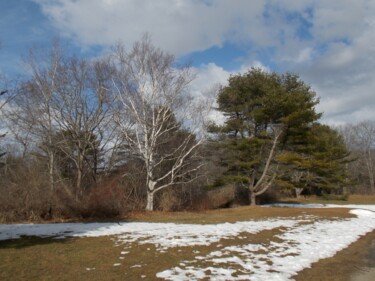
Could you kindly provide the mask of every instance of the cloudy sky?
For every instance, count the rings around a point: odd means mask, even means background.
[[[203,92],[217,83],[224,84],[231,73],[237,73],[245,71],[253,65],[280,72],[290,71],[296,73],[316,91],[321,100],[318,110],[324,113],[323,121],[330,124],[337,124],[367,120],[375,120],[375,0],[182,0],[20,0],[14,1],[0,0],[2,15],[0,19],[0,68],[2,73],[12,77],[22,72],[21,57],[26,55],[29,48],[33,46],[48,47],[53,38],[59,37],[71,52],[88,57],[101,56],[111,45],[121,41],[128,46],[147,32],[151,35],[154,44],[174,54],[180,62],[191,62],[197,73],[197,78],[192,86],[197,91]]]

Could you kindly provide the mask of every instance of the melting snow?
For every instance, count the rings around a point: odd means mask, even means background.
[[[225,239],[237,237],[242,233],[255,234],[265,230],[279,229],[279,234],[273,240],[259,244],[252,244],[225,246],[218,244],[213,252],[196,256],[192,260],[177,261],[176,266],[157,273],[157,277],[169,280],[197,280],[205,278],[216,280],[289,280],[299,271],[309,266],[320,259],[330,257],[355,241],[361,236],[375,229],[375,205],[322,205],[318,204],[302,205],[288,205],[277,205],[288,207],[331,208],[335,207],[350,208],[350,212],[357,217],[348,219],[318,220],[313,216],[307,216],[288,219],[273,219],[258,221],[246,221],[233,223],[211,224],[206,225],[162,223],[89,223],[45,224],[26,224],[0,225],[0,240],[19,238],[23,235],[32,235],[44,237],[51,236],[58,238],[71,237],[93,237],[107,235],[116,235],[113,245],[118,246],[125,243],[154,244],[156,250],[162,253],[173,247],[198,246],[207,246]],[[121,251],[121,255],[126,255],[129,251]],[[200,254],[199,250],[193,250],[194,254]],[[246,236],[242,236],[242,241],[246,241]],[[113,266],[120,266],[120,263],[114,263]],[[131,267],[141,267],[137,264]],[[87,271],[95,268],[86,268]]]

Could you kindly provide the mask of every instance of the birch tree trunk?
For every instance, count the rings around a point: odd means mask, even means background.
[[[154,209],[154,192],[149,190],[148,190],[147,194],[147,198],[146,211],[153,211]]]
[[[145,36],[140,42],[136,42],[131,50],[127,52],[122,46],[118,47],[115,54],[116,77],[113,82],[120,106],[115,115],[116,123],[121,132],[127,152],[132,157],[138,158],[143,164],[145,168],[147,203],[145,208],[149,211],[154,210],[154,194],[166,188],[194,180],[196,173],[201,166],[193,164],[197,156],[196,151],[202,140],[197,140],[192,128],[184,128],[183,132],[181,128],[189,114],[189,107],[187,87],[193,78],[188,67],[179,69],[174,67],[174,58],[152,45],[149,38]],[[175,134],[179,134],[180,138],[178,142],[173,144],[169,149],[163,149],[166,143],[170,143]]]

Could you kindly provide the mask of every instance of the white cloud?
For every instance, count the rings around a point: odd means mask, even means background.
[[[303,63],[307,63],[311,61],[313,56],[313,51],[311,48],[307,47],[307,48],[302,49],[299,51],[297,56],[286,57],[281,60],[282,61],[289,63],[295,63],[299,64]]]
[[[213,63],[212,63],[202,65],[198,68],[194,68],[195,78],[191,84],[191,89],[196,103],[205,104],[207,108],[211,106],[216,107],[216,94],[219,89],[220,85],[226,85],[231,72],[225,70],[221,67]],[[213,109],[207,111],[206,121],[213,121],[218,124],[222,124],[224,121],[224,116],[219,112]]]
[[[205,64],[200,66],[199,68],[195,68],[194,70],[196,78],[193,80],[192,85],[193,90],[199,92],[204,92],[210,90],[211,87],[216,84],[226,84],[227,81],[231,73],[225,70],[221,67],[214,63]]]
[[[247,64],[242,65],[238,70],[230,71],[225,70],[223,67],[219,66],[214,63],[204,64],[197,68],[193,69],[196,78],[192,81],[191,86],[192,93],[196,96],[204,96],[214,88],[215,88],[219,85],[223,86],[227,85],[228,79],[231,76],[229,75],[242,74],[246,72],[253,67],[262,69],[265,71],[270,71],[269,67],[264,65],[258,61],[254,61],[253,63]]]
[[[74,38],[81,46],[100,45],[110,45],[120,40],[129,46],[144,33],[149,31],[155,44],[177,56],[222,45],[228,42],[248,47],[249,52],[246,65],[253,65],[253,61],[259,61],[261,65],[271,63],[277,66],[279,71],[293,71],[301,74],[302,79],[311,84],[321,98],[320,109],[325,110],[325,122],[343,122],[364,117],[375,118],[367,108],[375,108],[374,90],[375,46],[375,1],[371,0],[298,0],[258,0],[254,1],[242,0],[189,1],[177,0],[79,0],[34,0],[42,7],[43,11],[64,35]],[[229,72],[214,64],[207,64],[200,69],[199,76],[193,85],[201,92],[210,87],[209,83],[222,82],[229,76]],[[266,62],[260,54],[265,48],[272,51]]]
[[[368,1],[339,0],[341,1],[317,1],[318,3],[316,7],[312,32],[315,38],[322,42],[337,40],[344,38],[350,38],[357,35],[358,33],[362,31],[363,25],[363,19],[369,11],[367,11],[367,5]]]
[[[264,6],[264,1],[255,1],[237,0],[235,4],[231,1],[219,0],[214,2],[210,5],[202,1],[161,0],[157,1],[119,0],[104,1],[96,0],[83,0],[79,1],[65,0],[48,1],[44,0],[34,0],[41,5],[44,13],[50,17],[53,22],[65,35],[73,37],[84,44],[93,44],[108,45],[120,41],[130,44],[139,38],[141,34],[148,32],[152,34],[155,43],[164,49],[178,55],[194,51],[204,50],[212,46],[221,46],[229,38],[233,40],[239,38],[246,26],[254,26],[254,22],[258,21],[257,15],[263,12]],[[267,42],[272,37],[262,34],[262,29],[253,29],[260,34],[253,34],[254,38],[258,37]]]
[[[246,72],[252,67],[260,68],[266,71],[270,70],[269,68],[258,61],[255,61],[250,64],[242,65],[238,70],[232,71],[228,71],[214,63],[204,64],[197,68],[194,68],[196,79],[192,80],[191,87],[192,93],[196,101],[204,103],[211,103],[215,107],[217,106],[216,101],[216,95],[218,91],[220,86],[224,86],[227,85],[229,76],[241,73],[242,74]],[[213,121],[218,124],[221,124],[226,120],[221,112],[215,110],[211,110],[208,115],[207,119]]]

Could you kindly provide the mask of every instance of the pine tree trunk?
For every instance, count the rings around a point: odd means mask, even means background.
[[[256,193],[250,190],[250,205],[252,206],[256,206]]]

